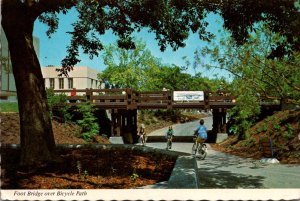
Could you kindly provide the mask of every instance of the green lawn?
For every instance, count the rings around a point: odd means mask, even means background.
[[[0,103],[0,112],[18,112],[18,103],[16,102],[9,102],[5,103]]]

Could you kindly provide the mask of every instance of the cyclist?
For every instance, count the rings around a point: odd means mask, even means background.
[[[143,124],[142,123],[139,131],[138,134],[140,136],[140,140],[143,146],[144,146],[146,142],[146,138],[145,125]]]
[[[193,134],[197,137],[196,140],[196,151],[200,143],[202,146],[202,142],[203,144],[207,138],[207,129],[204,125],[204,121],[202,118],[199,123],[200,123],[200,124],[195,131],[195,134]]]
[[[174,131],[172,127],[173,126],[169,126],[169,128],[166,134],[167,142],[167,148],[165,149],[171,149],[172,147],[172,140],[174,136]]]

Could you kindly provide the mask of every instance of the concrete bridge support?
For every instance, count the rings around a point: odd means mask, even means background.
[[[211,133],[209,133],[208,138],[208,142],[216,142],[216,138],[218,133],[226,133],[226,113],[227,115],[226,109],[222,108],[216,108],[218,109],[213,109],[212,113],[213,115],[213,126]]]
[[[117,109],[113,109],[111,112],[111,124],[112,122],[111,129],[111,136],[115,137],[122,136],[124,141],[124,143],[128,143],[131,144],[137,142],[138,137],[137,136],[137,110],[131,110]]]

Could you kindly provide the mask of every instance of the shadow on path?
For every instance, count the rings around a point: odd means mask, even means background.
[[[239,174],[234,173],[227,171],[215,170],[201,169],[200,167],[198,175],[200,179],[199,184],[200,188],[263,188],[263,184],[262,182],[264,178],[265,177]]]

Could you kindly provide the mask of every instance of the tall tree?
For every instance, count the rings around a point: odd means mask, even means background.
[[[130,88],[138,90],[147,90],[145,87],[146,83],[148,80],[148,72],[156,71],[159,66],[161,65],[159,59],[154,57],[151,53],[146,47],[146,43],[140,40],[136,40],[135,43],[136,48],[127,50],[119,47],[115,44],[105,47],[103,53],[104,64],[106,65],[106,69],[99,75],[101,80],[108,82],[112,87],[125,88]]]
[[[220,43],[223,46],[210,46],[203,49],[202,54],[209,54],[213,57],[214,64],[208,64],[207,68],[215,67],[226,70],[233,74],[235,89],[241,93],[238,88],[243,88],[252,91],[252,95],[258,98],[276,99],[284,101],[288,101],[299,104],[300,92],[300,75],[299,70],[300,66],[299,59],[299,52],[295,51],[292,51],[291,47],[286,49],[291,52],[290,55],[275,59],[269,57],[275,47],[286,43],[287,38],[277,33],[272,32],[266,24],[262,23],[256,26],[256,32],[253,32],[251,35],[243,45],[237,45],[232,38],[228,37],[223,39]]]
[[[217,68],[225,70],[233,74],[233,79],[231,89],[238,96],[237,101],[237,105],[233,108],[232,113],[235,117],[236,123],[236,131],[242,139],[244,136],[244,132],[251,126],[254,121],[256,116],[260,113],[260,103],[265,101],[284,104],[288,102],[300,105],[300,54],[296,51],[292,51],[292,46],[285,49],[292,52],[288,56],[284,56],[280,58],[271,58],[270,56],[277,45],[286,44],[287,38],[277,33],[272,32],[264,22],[256,25],[256,31],[252,33],[243,45],[238,45],[231,37],[223,38],[220,43],[223,46],[209,46],[203,49],[202,54],[208,54],[212,56],[214,64],[208,64],[206,68]]]
[[[74,30],[69,32],[72,36],[67,57],[62,61],[63,67],[61,74],[66,74],[79,60],[79,48],[92,57],[98,54],[103,48],[102,42],[96,37],[110,29],[119,37],[118,43],[119,47],[128,48],[134,48],[131,35],[136,30],[146,27],[151,31],[155,32],[158,43],[163,51],[168,44],[174,49],[184,46],[184,41],[188,36],[190,32],[198,32],[201,39],[209,39],[211,35],[204,30],[207,24],[203,19],[209,11],[219,11],[225,19],[225,26],[233,31],[235,38],[240,39],[239,37],[244,35],[244,30],[257,20],[269,20],[270,24],[274,23],[273,29],[288,30],[284,33],[299,33],[296,25],[291,25],[290,20],[299,15],[298,10],[294,8],[294,1],[261,1],[257,3],[253,1],[221,1],[211,0],[207,1],[189,0],[136,0],[128,1],[118,0],[114,1],[106,0],[1,0],[2,19],[1,23],[7,37],[9,46],[18,95],[21,130],[21,164],[26,165],[46,162],[56,158],[54,150],[55,146],[44,85],[39,62],[33,47],[32,35],[34,22],[37,18],[49,25],[48,35],[53,33],[57,27],[58,23],[57,12],[65,13],[73,6],[79,13],[78,20],[73,24]],[[242,16],[244,23],[237,23],[237,17]]]
[[[62,62],[64,67],[60,74],[66,74],[79,61],[78,54],[80,46],[91,58],[96,55],[104,48],[97,36],[105,33],[106,30],[112,30],[114,34],[119,37],[118,43],[119,47],[128,48],[134,48],[135,44],[132,41],[131,35],[135,30],[139,31],[143,27],[147,27],[152,31],[156,33],[156,38],[162,50],[164,50],[168,44],[174,49],[184,46],[184,41],[188,36],[191,29],[195,32],[200,27],[199,20],[203,18],[202,10],[196,10],[190,1],[163,1],[157,0],[153,1],[117,1],[95,0],[1,0],[2,19],[1,23],[5,32],[9,46],[18,95],[20,121],[21,125],[21,165],[32,165],[47,162],[56,159],[55,148],[55,144],[43,80],[39,62],[33,47],[33,39],[32,35],[34,22],[38,17],[43,22],[49,25],[48,35],[53,33],[58,25],[58,19],[56,15],[59,11],[65,13],[73,6],[79,13],[78,20],[73,24],[74,30],[69,32],[72,36],[70,44],[68,48],[68,55]]]

